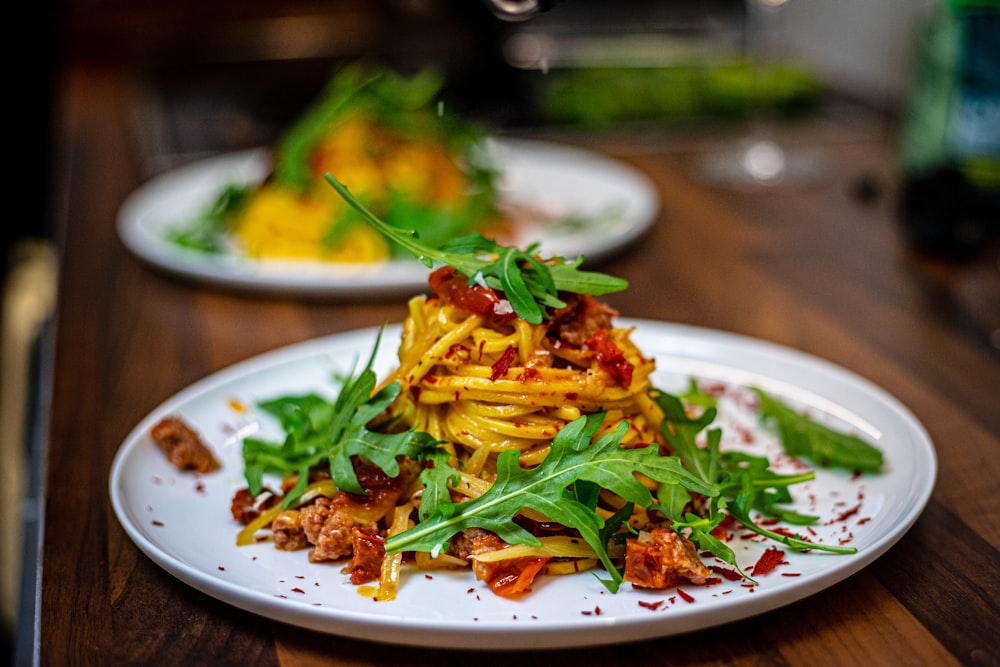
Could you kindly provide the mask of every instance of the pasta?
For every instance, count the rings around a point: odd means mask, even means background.
[[[584,414],[605,411],[608,429],[623,419],[629,420],[630,432],[622,444],[662,442],[658,426],[663,417],[648,396],[649,376],[655,366],[629,340],[629,330],[614,328],[610,331],[611,340],[624,351],[624,359],[633,369],[629,386],[620,386],[604,368],[581,352],[549,337],[547,324],[532,325],[518,318],[503,328],[486,326],[483,317],[437,299],[412,298],[399,352],[400,366],[387,380],[399,382],[403,390],[392,411],[403,423],[452,444],[463,471],[475,475],[492,474],[497,453],[513,449],[519,451],[522,466],[537,465],[546,455],[552,438],[566,423]]]

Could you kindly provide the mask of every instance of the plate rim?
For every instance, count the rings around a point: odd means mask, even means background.
[[[583,633],[579,623],[539,622],[511,628],[509,624],[478,621],[472,626],[465,622],[453,627],[443,626],[439,619],[406,619],[405,624],[380,614],[367,615],[328,607],[319,609],[258,593],[247,602],[245,589],[204,571],[196,570],[155,546],[129,518],[133,514],[126,505],[120,480],[129,458],[155,420],[209,389],[246,374],[250,369],[266,370],[322,350],[326,346],[355,337],[372,341],[380,327],[366,327],[320,336],[270,350],[224,367],[185,387],[159,404],[132,428],[116,452],[107,485],[116,517],[129,538],[155,563],[183,583],[234,606],[265,617],[323,633],[408,646],[431,648],[444,646],[471,650],[574,648],[642,640],[675,635],[746,619],[802,600],[857,573],[883,555],[912,527],[929,502],[937,477],[937,454],[926,430],[914,414],[889,392],[858,374],[815,355],[763,339],[693,325],[620,317],[615,324],[653,335],[672,335],[679,340],[745,348],[764,355],[777,355],[784,360],[861,389],[897,417],[906,428],[921,475],[913,480],[906,497],[906,508],[893,523],[891,529],[839,566],[813,573],[789,596],[787,591],[772,589],[729,601],[721,608],[707,604],[702,612],[687,610],[683,616],[665,617],[660,625],[638,616],[622,617],[588,623]],[[400,330],[399,323],[385,326],[384,338]],[[517,633],[517,646],[510,646],[511,633]],[[234,599],[237,589],[243,593],[243,599]],[[378,630],[391,630],[389,637]]]

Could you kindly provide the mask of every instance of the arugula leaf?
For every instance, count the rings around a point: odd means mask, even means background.
[[[750,476],[744,476],[741,481],[741,489],[727,506],[727,509],[736,520],[749,530],[785,545],[797,551],[821,550],[827,552],[848,554],[856,553],[857,549],[853,547],[814,543],[797,536],[791,536],[766,529],[758,525],[752,518],[750,513],[757,495],[752,487],[752,480]]]
[[[545,308],[566,305],[558,296],[559,291],[598,295],[624,290],[628,284],[625,280],[599,273],[579,270],[582,257],[573,262],[566,262],[561,258],[552,258],[544,263],[533,254],[534,246],[524,250],[502,246],[478,233],[474,233],[448,242],[439,247],[434,247],[420,241],[414,231],[397,228],[382,221],[353,196],[347,187],[328,173],[325,178],[338,194],[367,221],[384,235],[404,248],[429,268],[436,262],[448,265],[467,277],[470,285],[481,280],[494,289],[502,290],[517,314],[530,323],[537,324],[545,320]]]
[[[758,525],[750,513],[754,510],[793,524],[804,525],[814,524],[818,517],[802,514],[781,505],[792,502],[789,486],[814,479],[814,473],[808,472],[783,475],[773,471],[767,458],[733,451],[724,453],[720,451],[721,429],[706,430],[704,447],[698,446],[697,437],[715,420],[716,410],[713,402],[697,399],[704,407],[699,415],[689,414],[681,398],[653,389],[652,397],[665,415],[661,430],[674,452],[701,481],[718,485],[719,494],[702,499],[702,516],[684,510],[695,500],[687,490],[661,485],[657,494],[658,504],[654,507],[671,520],[675,530],[684,534],[702,549],[735,567],[745,578],[752,581],[739,567],[733,552],[726,544],[713,536],[712,532],[724,518],[723,510],[748,529],[799,550],[807,549],[841,553],[854,553],[857,549],[809,542],[765,529]]]
[[[621,449],[621,440],[629,428],[624,420],[614,429],[592,441],[604,418],[604,413],[593,413],[570,422],[553,438],[550,451],[542,463],[531,469],[520,468],[518,451],[502,451],[497,460],[497,476],[491,488],[479,498],[459,503],[439,505],[433,514],[413,528],[388,538],[385,545],[388,554],[406,551],[437,551],[455,534],[467,528],[476,527],[493,532],[509,544],[541,544],[537,538],[514,522],[515,515],[524,508],[534,509],[551,520],[579,531],[582,537],[593,549],[617,583],[621,577],[610,558],[602,534],[605,521],[597,514],[564,491],[573,483],[584,479],[617,494],[628,502],[647,507],[653,500],[649,490],[636,479],[635,472],[664,483],[682,484],[698,493],[718,494],[718,486],[704,483],[685,469],[677,457],[662,456],[655,446],[638,449]]]
[[[332,403],[317,394],[281,398],[260,403],[261,408],[277,417],[286,433],[284,443],[274,443],[252,438],[244,439],[243,450],[245,473],[250,492],[256,495],[260,491],[264,474],[273,473],[283,476],[294,473],[298,476],[296,484],[284,497],[283,506],[289,506],[303,493],[308,484],[309,471],[315,466],[325,461],[329,463],[330,472],[339,489],[353,494],[367,495],[356,476],[351,457],[357,455],[378,466],[392,478],[399,474],[398,456],[418,457],[438,443],[429,434],[411,429],[401,433],[381,433],[367,429],[367,425],[387,408],[398,395],[400,387],[395,381],[373,394],[378,379],[371,367],[381,338],[380,332],[371,356],[362,372],[346,380],[336,400]]]
[[[784,449],[789,455],[807,458],[820,467],[837,467],[853,471],[876,473],[880,471],[884,461],[880,450],[858,437],[838,431],[811,419],[797,412],[783,402],[760,389],[753,388],[760,402],[760,412],[762,420],[776,425]]]
[[[423,451],[423,458],[425,466],[420,475],[420,481],[424,484],[419,510],[420,519],[424,520],[434,512],[438,506],[452,501],[449,487],[457,484],[460,478],[457,469],[451,466],[450,462],[454,456],[441,446]]]
[[[168,241],[184,248],[210,254],[220,253],[225,250],[224,238],[233,217],[246,203],[250,194],[249,186],[230,184],[223,189],[209,207],[203,211],[190,225],[173,229],[168,229],[165,236]]]

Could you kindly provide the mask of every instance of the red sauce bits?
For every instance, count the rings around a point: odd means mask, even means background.
[[[201,439],[199,435],[184,423],[181,419],[174,417],[165,417],[152,427],[150,434],[155,444],[165,452],[170,463],[181,470],[191,470],[201,473],[211,472],[218,469],[220,465],[210,450]]]

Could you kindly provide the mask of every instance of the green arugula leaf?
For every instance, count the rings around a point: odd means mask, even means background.
[[[231,184],[224,188],[208,208],[201,212],[197,218],[188,225],[167,230],[165,236],[166,240],[180,247],[209,254],[216,254],[226,251],[225,236],[229,229],[231,221],[235,215],[246,203],[250,195],[250,187]]]
[[[853,548],[811,543],[801,538],[792,537],[762,528],[752,517],[753,510],[795,525],[810,525],[817,521],[819,517],[799,513],[782,505],[793,502],[790,486],[813,480],[815,476],[812,471],[783,475],[773,471],[767,458],[734,451],[720,452],[721,429],[707,429],[716,417],[715,401],[705,400],[700,392],[695,393],[695,403],[703,409],[699,414],[690,414],[681,398],[653,389],[652,396],[665,415],[661,429],[673,451],[701,481],[718,485],[719,495],[701,498],[701,515],[686,511],[694,499],[687,490],[661,485],[657,494],[658,504],[653,507],[670,519],[675,530],[685,535],[701,548],[733,566],[748,580],[753,581],[740,569],[733,552],[726,544],[713,536],[712,531],[724,520],[724,510],[746,528],[798,550],[820,550],[839,553],[855,553]],[[704,447],[698,445],[698,436],[705,431]],[[693,382],[689,387],[689,394],[697,389]]]
[[[281,475],[298,474],[296,484],[284,497],[283,503],[286,507],[294,503],[306,488],[310,470],[324,461],[328,462],[331,475],[339,489],[353,494],[367,495],[356,476],[351,457],[360,456],[379,467],[392,478],[399,474],[398,456],[417,458],[438,443],[429,434],[411,429],[401,433],[383,433],[370,430],[366,426],[387,408],[398,395],[400,388],[398,383],[391,383],[374,394],[377,378],[371,367],[381,338],[380,332],[370,358],[360,374],[346,379],[336,400],[332,402],[315,394],[287,397],[259,403],[261,409],[277,417],[286,435],[284,442],[275,443],[253,438],[244,438],[243,451],[245,474],[250,492],[256,495],[261,489],[264,475],[269,473]]]
[[[822,467],[837,467],[853,471],[876,473],[880,471],[884,461],[880,450],[858,437],[840,432],[800,414],[776,398],[759,389],[753,388],[759,400],[761,419],[776,426],[784,449],[791,456],[803,457]]]
[[[419,510],[419,514],[421,521],[427,518],[440,506],[451,501],[450,486],[454,486],[459,482],[460,476],[457,469],[449,465],[454,456],[442,447],[438,446],[434,448],[425,450],[422,457],[425,463],[425,468],[421,471],[420,480],[424,484]]]
[[[368,222],[385,236],[406,249],[429,268],[436,262],[450,266],[468,278],[470,285],[481,280],[494,289],[502,290],[517,314],[530,323],[539,324],[545,319],[545,308],[565,305],[558,297],[559,291],[598,295],[624,290],[628,284],[625,280],[599,273],[579,270],[582,258],[573,263],[567,263],[561,258],[552,258],[546,262],[540,261],[532,252],[534,246],[526,250],[502,246],[476,233],[447,242],[438,248],[419,241],[415,231],[396,228],[382,221],[353,196],[347,187],[328,173],[325,178],[338,194]]]
[[[757,495],[753,487],[753,479],[749,476],[744,476],[741,481],[741,491],[737,493],[726,508],[736,520],[749,530],[775,541],[783,544],[797,551],[823,550],[827,552],[849,554],[856,553],[856,548],[825,544],[814,543],[797,536],[791,536],[766,529],[760,526],[752,519],[751,512]]]
[[[604,413],[595,413],[578,418],[561,429],[552,442],[550,451],[542,463],[531,469],[521,468],[518,451],[505,451],[497,458],[497,476],[491,488],[479,498],[455,504],[439,505],[435,513],[409,530],[388,538],[385,545],[388,554],[406,551],[438,551],[455,534],[467,528],[477,527],[493,532],[509,544],[541,544],[537,538],[514,522],[515,515],[524,508],[531,508],[551,520],[579,531],[582,537],[593,549],[617,582],[621,577],[608,555],[602,532],[605,521],[590,508],[576,500],[564,491],[577,480],[587,481],[614,492],[628,502],[647,507],[653,500],[649,490],[636,479],[635,472],[664,483],[682,484],[696,492],[712,495],[718,494],[717,486],[703,483],[684,468],[677,457],[662,456],[654,446],[637,449],[621,449],[621,440],[629,428],[625,420],[603,436],[593,439],[604,418]]]

